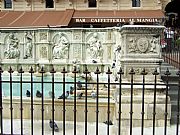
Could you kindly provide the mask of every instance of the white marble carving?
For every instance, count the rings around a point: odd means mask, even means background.
[[[32,47],[33,49],[32,40],[32,34],[30,33],[26,33],[25,38],[25,52],[24,59],[31,58],[32,58]]]
[[[140,37],[137,41],[137,46],[138,50],[142,53],[144,53],[148,50],[149,44],[148,39],[143,37],[141,39]]]
[[[130,38],[128,42],[130,43],[128,45],[129,53],[131,52],[135,52],[136,50],[137,43],[136,42],[136,38],[132,37],[133,38]]]
[[[101,61],[102,60],[103,52],[102,44],[100,40],[99,41],[98,33],[94,32],[96,33],[93,33],[92,37],[88,40],[87,45],[88,43],[87,51],[90,59],[96,61]]]
[[[151,42],[150,40],[151,45],[150,52],[154,52],[154,53],[158,51],[156,49],[159,43],[159,41],[158,37],[152,37]]]
[[[5,58],[9,59],[13,59],[21,57],[20,56],[20,51],[18,47],[19,47],[19,39],[13,34],[15,33],[10,33],[12,34],[9,34],[8,38],[6,43],[8,43],[6,45],[7,47],[4,53],[5,57]]]
[[[53,58],[56,59],[62,59],[67,58],[68,54],[69,47],[69,43],[67,39],[64,35],[63,33],[58,33],[60,34],[56,35],[57,36],[54,40],[53,54]]]

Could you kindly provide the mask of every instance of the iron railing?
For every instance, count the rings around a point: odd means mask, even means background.
[[[106,115],[105,113],[99,113],[100,100],[98,99],[102,98],[100,94],[100,85],[105,85],[107,94],[105,98],[107,102],[106,101],[107,116],[106,118],[107,130],[106,135],[111,135],[110,130],[111,122],[112,120],[117,129],[116,134],[121,135],[123,126],[122,125],[123,120],[122,113],[122,100],[123,96],[122,91],[129,86],[128,92],[129,90],[130,101],[128,104],[130,105],[129,120],[129,128],[128,126],[129,134],[132,135],[133,133],[133,114],[137,109],[141,109],[141,117],[140,121],[141,135],[145,134],[144,127],[145,129],[145,117],[144,117],[146,113],[145,108],[146,91],[148,90],[148,86],[152,86],[150,91],[152,91],[153,99],[153,106],[151,124],[152,122],[152,134],[155,135],[156,128],[156,116],[157,92],[159,91],[159,87],[161,87],[160,91],[165,94],[165,99],[164,106],[165,104],[164,112],[161,112],[164,117],[164,135],[168,134],[167,130],[168,122],[168,115],[170,118],[170,114],[168,114],[168,109],[170,102],[169,97],[171,98],[169,94],[169,89],[171,86],[175,86],[178,92],[177,102],[176,123],[176,135],[180,134],[179,133],[179,115],[180,83],[180,71],[177,72],[178,79],[172,84],[169,83],[169,79],[170,73],[168,69],[164,74],[167,77],[163,84],[158,78],[159,74],[155,68],[154,73],[147,73],[145,68],[139,75],[143,79],[139,81],[135,81],[136,74],[133,68],[130,70],[129,75],[130,80],[125,82],[123,81],[124,73],[121,67],[117,73],[118,80],[114,81],[112,73],[109,67],[106,73],[107,80],[103,82],[100,79],[101,72],[98,67],[94,73],[95,81],[91,82],[88,77],[89,77],[90,73],[88,70],[87,65],[85,69],[82,73],[84,78],[84,82],[80,82],[84,85],[84,96],[83,100],[84,112],[84,135],[92,134],[99,135],[99,121],[100,115]],[[13,135],[14,133],[14,127],[13,123],[14,119],[13,115],[14,111],[13,104],[14,100],[13,99],[13,84],[19,84],[19,89],[20,93],[19,97],[20,111],[20,134],[24,134],[24,115],[23,108],[24,110],[23,84],[30,85],[30,90],[31,94],[29,99],[30,105],[30,118],[31,128],[28,134],[36,134],[34,131],[34,116],[35,112],[34,107],[36,98],[34,94],[35,89],[33,84],[38,83],[41,85],[41,91],[42,95],[39,103],[41,106],[41,124],[40,128],[42,135],[44,135],[44,124],[45,118],[44,113],[45,109],[44,106],[44,102],[48,99],[44,96],[45,92],[45,84],[47,83],[51,84],[52,92],[52,97],[50,103],[52,107],[52,114],[51,118],[54,124],[56,120],[55,112],[56,104],[55,94],[55,84],[62,84],[62,96],[65,97],[66,89],[66,84],[71,84],[74,88],[73,95],[71,99],[73,108],[72,112],[73,120],[73,133],[71,134],[77,135],[77,122],[79,122],[77,119],[77,110],[78,112],[77,103],[78,99],[76,93],[78,93],[77,86],[77,78],[80,73],[77,70],[75,66],[72,72],[74,81],[70,82],[67,82],[66,79],[68,73],[64,67],[61,72],[62,76],[62,81],[56,81],[55,78],[56,72],[53,67],[49,74],[52,81],[44,81],[46,73],[43,68],[38,72],[41,74],[40,81],[34,81],[35,73],[32,67],[31,67],[29,72],[30,80],[23,80],[23,78],[26,74],[21,67],[18,72],[19,80],[13,80],[13,70],[11,67],[8,71],[8,80],[3,80],[4,73],[2,68],[0,68],[0,120],[1,134],[5,134],[3,124],[4,116],[3,112],[5,108],[3,108],[4,104],[4,98],[3,94],[5,90],[3,86],[5,84],[9,84],[9,89],[5,89],[11,92],[6,98],[9,98],[10,114],[10,133]],[[88,89],[89,85],[93,85],[96,90],[95,105],[95,133],[89,133],[88,128],[88,107],[90,95],[88,95]],[[67,99],[63,97],[62,101],[62,130],[60,131],[63,135],[67,134],[66,129],[67,131],[66,122],[67,122],[66,117]],[[142,87],[139,87],[141,95],[141,100],[139,103],[141,106],[141,108],[134,108],[134,93],[138,85]],[[115,99],[116,109],[119,115],[117,115],[110,110],[111,104],[112,92],[111,90],[113,86],[116,86],[113,98]],[[146,81],[147,75],[151,75],[152,77],[149,83]],[[52,128],[52,134],[55,134],[55,126],[53,123]],[[111,119],[109,115],[114,115],[115,119]]]
[[[179,28],[167,27],[164,32],[164,37],[161,42],[162,46],[162,55],[164,59],[164,61],[179,69],[180,69],[180,53],[179,55],[180,51],[180,30]]]

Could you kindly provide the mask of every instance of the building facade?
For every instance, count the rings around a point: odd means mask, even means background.
[[[101,70],[102,71],[112,63],[116,55],[114,51],[117,47],[121,48],[120,44],[121,40],[121,35],[115,27],[116,26],[120,26],[126,24],[141,24],[145,25],[147,24],[156,25],[163,24],[164,18],[164,8],[169,1],[165,0],[94,0],[20,0],[1,0],[0,25],[0,51],[2,52],[0,55],[0,63],[5,68],[9,66],[18,69],[22,66],[27,72],[32,64],[36,70],[39,65],[45,65],[49,70],[53,64],[59,72],[64,65],[69,69],[73,66],[74,61],[81,65],[81,69],[83,68],[83,64],[88,64],[92,71],[99,65]],[[93,40],[99,41],[95,44],[99,47],[89,49]],[[146,36],[145,38],[149,47],[151,46],[151,42]],[[131,42],[135,42],[139,41],[140,35]],[[156,36],[153,32],[150,37]],[[161,36],[158,35],[158,41]],[[134,37],[137,37],[135,33]]]
[[[99,27],[103,27],[118,26],[124,24],[152,24],[163,23],[165,5],[166,6],[170,0],[1,0],[1,16],[0,23],[1,21],[0,27],[6,27],[6,24],[9,23],[7,27],[44,27],[48,25],[55,27]],[[3,22],[2,19],[7,20]],[[5,25],[2,24],[5,23]]]

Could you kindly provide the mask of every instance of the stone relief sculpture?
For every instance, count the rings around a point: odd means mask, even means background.
[[[113,51],[114,57],[113,58],[113,62],[118,63],[118,62],[120,59],[122,51],[121,52],[122,40],[122,36],[120,35],[118,44],[116,44]]]
[[[30,33],[26,33],[25,38],[26,38],[25,45],[25,54],[24,59],[26,59],[32,57],[32,46],[33,48],[32,41],[32,34]]]
[[[142,53],[144,53],[148,50],[149,44],[148,39],[146,38],[139,38],[137,42],[137,46],[138,50]]]
[[[8,36],[7,43],[7,47],[4,53],[5,57],[5,58],[10,59],[12,59],[19,58],[20,54],[20,51],[18,47],[19,45],[19,39],[16,37],[15,37],[14,33],[12,33]]]
[[[93,36],[89,39],[87,43],[88,45],[87,51],[90,57],[90,59],[97,60],[102,60],[103,52],[103,50],[101,42],[98,38],[98,34],[97,33],[93,33]]]
[[[67,57],[68,55],[69,43],[67,39],[63,34],[64,33],[59,33],[57,39],[57,41],[56,39],[54,43],[53,54],[53,58],[56,59],[63,59]]]
[[[135,38],[130,38],[129,41],[129,45],[128,46],[129,52],[135,52],[136,50],[136,45],[137,47],[136,40]]]
[[[154,52],[155,53],[156,52],[156,48],[158,44],[158,37],[153,36],[150,42],[151,44],[150,52]]]
[[[152,37],[139,37],[137,38],[133,37],[129,38],[128,43],[128,53],[156,53],[156,48],[158,44],[158,38],[154,36]]]

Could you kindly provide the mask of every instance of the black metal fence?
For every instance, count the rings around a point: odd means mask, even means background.
[[[167,27],[164,32],[164,38],[161,40],[162,50],[163,51],[162,55],[165,61],[166,62],[170,64],[179,69],[180,69],[180,53],[179,55],[180,51],[180,29],[178,28],[171,27]]]
[[[133,108],[136,86],[142,86],[139,87],[141,95],[141,102],[138,103],[141,105],[141,117],[140,121],[141,135],[145,134],[144,126],[145,120],[145,107],[146,91],[148,90],[148,86],[152,86],[153,103],[152,120],[151,119],[152,127],[152,134],[155,135],[156,127],[156,112],[157,93],[159,90],[159,86],[164,88],[159,91],[162,93],[165,95],[164,112],[161,112],[163,116],[164,126],[164,132],[161,132],[165,135],[169,133],[167,129],[168,125],[168,109],[169,99],[168,101],[170,87],[173,86],[177,89],[178,95],[176,96],[177,110],[174,116],[176,119],[176,135],[180,134],[179,133],[179,115],[180,107],[179,103],[180,95],[180,71],[177,72],[177,80],[173,83],[169,84],[169,79],[170,73],[168,69],[164,74],[167,77],[163,84],[158,78],[159,74],[155,68],[154,73],[147,73],[145,68],[139,75],[143,79],[139,81],[135,81],[136,74],[133,67],[129,73],[130,80],[125,82],[123,81],[124,73],[121,67],[117,73],[116,81],[109,67],[107,70],[106,74],[107,82],[101,82],[100,79],[101,72],[98,67],[94,73],[95,81],[90,81],[89,77],[90,73],[86,67],[82,74],[83,74],[84,81],[80,83],[84,86],[78,85],[77,77],[79,73],[75,67],[71,73],[73,76],[73,81],[67,83],[66,78],[68,73],[64,67],[61,73],[62,77],[62,81],[55,80],[56,72],[53,67],[49,74],[51,79],[47,81],[44,80],[47,74],[42,67],[40,73],[40,81],[34,81],[35,73],[32,67],[29,72],[30,80],[23,80],[23,77],[27,75],[22,68],[18,71],[19,80],[13,80],[13,70],[11,67],[8,71],[8,78],[10,79],[5,80],[3,79],[4,73],[2,68],[0,68],[0,118],[1,134],[8,134],[4,132],[3,123],[4,118],[3,113],[4,109],[8,109],[3,107],[4,102],[3,102],[5,90],[3,85],[8,83],[8,89],[5,91],[9,91],[9,96],[5,95],[9,98],[10,126],[10,134],[14,135],[14,127],[13,122],[14,120],[13,115],[14,111],[13,104],[13,94],[14,88],[13,86],[15,83],[19,85],[18,91],[20,92],[19,98],[20,114],[20,134],[24,134],[24,125],[23,123],[25,119],[23,111],[24,107],[23,104],[24,100],[24,96],[28,96],[28,99],[30,103],[30,118],[31,128],[28,134],[36,134],[34,131],[34,114],[36,113],[34,109],[35,101],[38,95],[34,95],[35,87],[34,89],[34,84],[39,83],[41,86],[40,95],[39,93],[40,100],[39,100],[41,107],[41,122],[39,130],[41,130],[42,135],[44,134],[44,124],[45,118],[44,113],[45,109],[44,107],[44,103],[47,99],[45,96],[45,84],[50,83],[52,90],[52,96],[50,101],[52,108],[52,115],[51,119],[53,123],[56,121],[55,116],[55,107],[56,105],[55,100],[62,100],[62,129],[59,134],[67,135],[66,118],[66,107],[68,96],[66,88],[66,84],[69,84],[73,86],[73,91],[68,91],[73,95],[71,99],[73,108],[72,112],[73,120],[73,133],[71,134],[77,135],[77,103],[80,95],[77,95],[79,89],[84,89],[83,98],[80,100],[84,102],[82,105],[84,108],[84,123],[84,135],[92,134],[98,135],[100,131],[99,126],[100,122],[99,121],[100,115],[107,115],[105,122],[106,126],[106,133],[107,135],[111,134],[109,129],[112,123],[116,128],[116,134],[118,135],[122,134],[123,122],[122,111],[122,101],[123,95],[122,91],[128,87],[129,87],[129,92],[130,100],[129,105],[130,109],[129,116],[129,122],[128,133],[131,135],[133,134],[133,116],[135,111],[140,108]],[[91,98],[94,98],[95,108],[95,128],[94,133],[89,133],[88,126],[89,119],[88,118],[88,112],[89,114],[88,106],[89,102],[87,101]],[[61,99],[55,99],[55,84],[62,84],[62,92]],[[107,112],[99,113],[100,99],[102,98],[106,99],[106,108]],[[112,113],[110,108],[111,104],[112,98],[115,100],[116,108],[118,115]],[[107,94],[105,97],[101,97],[100,93],[100,85],[103,85],[106,89]],[[23,85],[30,85],[29,94],[24,95]],[[89,85],[93,85],[96,90],[95,93],[88,94]],[[57,130],[56,124],[51,124],[49,126],[51,127],[52,133],[54,135]],[[147,75],[152,75],[151,82],[148,83],[146,80]],[[116,119],[111,119],[109,115],[113,115]],[[116,86],[115,91],[112,91],[113,86]],[[114,97],[110,96],[113,95],[112,92],[114,93]]]

